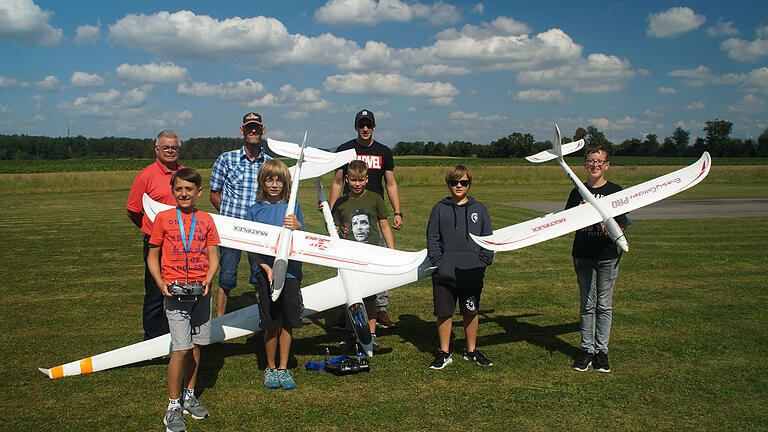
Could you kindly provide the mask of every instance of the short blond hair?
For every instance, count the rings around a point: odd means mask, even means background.
[[[367,165],[364,161],[360,160],[354,160],[349,163],[347,173],[348,176],[355,176],[359,178],[366,177],[367,175]]]
[[[458,180],[462,178],[466,174],[470,184],[472,183],[472,175],[470,170],[466,167],[462,165],[457,165],[447,170],[445,177],[445,181],[447,185],[451,180]]]
[[[265,183],[268,178],[276,178],[283,182],[283,188],[280,195],[280,201],[288,201],[291,189],[291,175],[289,169],[282,161],[275,159],[264,162],[260,167],[257,179],[258,185],[257,196],[257,200],[264,202],[267,198]]]

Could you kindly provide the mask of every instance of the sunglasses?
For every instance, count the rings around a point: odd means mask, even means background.
[[[262,131],[262,126],[258,125],[247,125],[243,127],[244,132],[247,134],[253,132],[259,135]]]
[[[358,129],[362,129],[366,127],[373,130],[374,124],[368,121],[364,121],[362,122],[357,123],[357,127]]]
[[[449,180],[448,183],[450,186],[454,187],[460,184],[461,186],[466,187],[470,184],[470,181],[468,180]]]

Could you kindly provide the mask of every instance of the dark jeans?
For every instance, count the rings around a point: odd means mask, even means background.
[[[143,305],[143,318],[144,340],[151,339],[162,335],[168,332],[168,323],[164,311],[164,296],[150,273],[146,264],[149,250],[149,235],[144,234],[143,247],[143,257],[145,265],[144,267],[145,271],[144,280],[145,293]]]

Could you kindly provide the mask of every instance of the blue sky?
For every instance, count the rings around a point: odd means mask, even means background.
[[[514,132],[532,133],[537,140],[551,139],[554,122],[569,136],[578,127],[597,126],[614,144],[651,132],[663,139],[680,126],[699,137],[706,120],[725,119],[734,123],[733,137],[756,136],[768,126],[768,2],[749,1],[645,2],[565,2],[348,0],[260,2],[160,1],[105,2],[99,1],[0,0],[0,133],[63,136],[70,135],[152,137],[164,128],[176,129],[183,137],[237,136],[242,114],[253,111],[263,114],[269,137],[297,142],[307,129],[311,146],[328,148],[354,137],[353,114],[366,107],[377,116],[376,139],[392,147],[397,141],[438,141],[467,140],[481,145]]]

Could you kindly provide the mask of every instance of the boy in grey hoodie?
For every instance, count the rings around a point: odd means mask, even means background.
[[[463,316],[466,336],[466,349],[463,353],[463,358],[484,366],[492,366],[492,362],[485,357],[476,347],[479,304],[485,268],[493,262],[493,252],[482,248],[470,238],[469,234],[489,235],[493,232],[489,214],[485,206],[467,194],[473,180],[471,173],[465,166],[458,165],[450,168],[445,177],[451,196],[443,199],[434,206],[430,215],[426,234],[428,254],[431,264],[439,268],[432,274],[434,305],[434,311],[437,321],[440,350],[430,365],[430,369],[441,369],[452,362],[450,351],[450,337],[452,329],[452,318],[458,299],[460,310]]]

